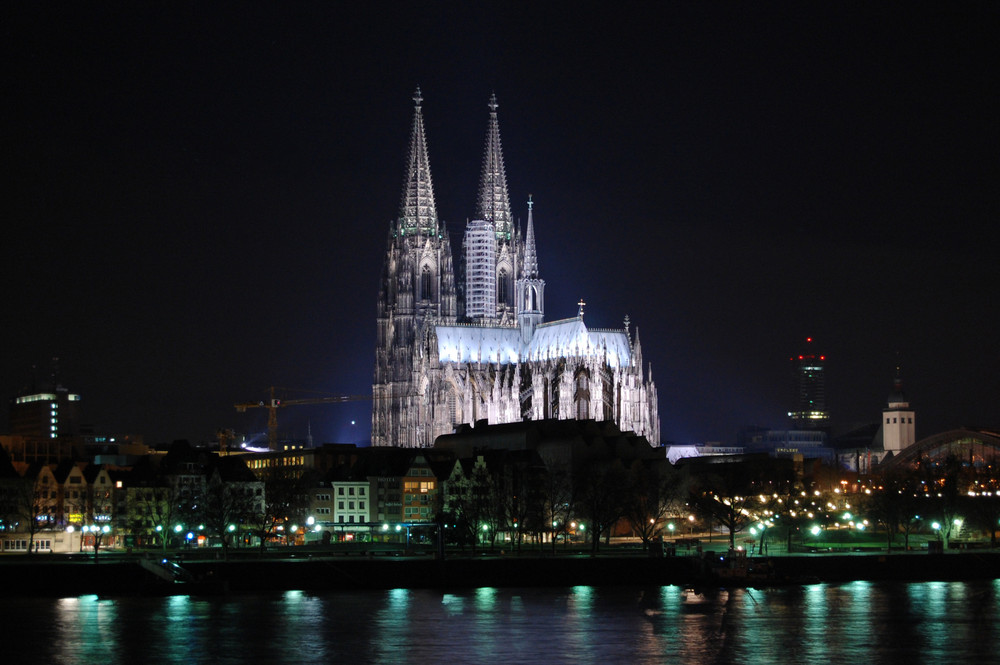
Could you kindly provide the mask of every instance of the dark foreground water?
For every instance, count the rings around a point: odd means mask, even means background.
[[[697,594],[679,587],[633,588],[576,587],[561,589],[477,589],[457,591],[401,590],[312,594],[296,591],[267,596],[134,598],[5,599],[0,608],[5,663],[534,663],[930,663],[997,662],[1000,657],[1000,581],[887,584],[867,582]]]

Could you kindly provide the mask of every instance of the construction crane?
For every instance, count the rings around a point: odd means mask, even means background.
[[[271,387],[269,391],[270,400],[265,401],[237,403],[235,407],[238,413],[245,413],[248,408],[268,408],[268,442],[269,450],[277,451],[277,409],[289,406],[341,403],[356,401],[363,401],[372,399],[372,395],[339,395],[320,393],[326,396],[322,397],[293,399],[281,399],[276,396],[276,391],[295,392],[290,389]]]

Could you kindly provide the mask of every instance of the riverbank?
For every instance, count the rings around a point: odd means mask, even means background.
[[[36,558],[0,558],[0,596],[45,596],[248,593],[293,590],[325,591],[342,589],[518,587],[707,585],[748,586],[812,582],[977,580],[1000,578],[1000,552],[966,552],[945,554],[894,554],[812,555],[750,558],[757,570],[767,567],[768,575],[721,578],[716,572],[728,564],[717,556],[676,556],[663,558],[577,555],[539,557],[509,556],[437,559],[429,557],[327,557],[186,561],[182,565],[193,581],[185,583],[167,583],[140,567],[137,556],[94,560],[55,561]]]

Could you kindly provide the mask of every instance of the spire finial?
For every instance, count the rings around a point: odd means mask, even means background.
[[[498,105],[496,101],[496,97],[495,92],[492,92],[490,100],[488,106],[490,109],[491,113],[495,113],[498,107]]]
[[[629,332],[630,323],[630,319],[629,315],[626,314],[624,320],[624,328],[627,335]]]
[[[581,298],[579,302],[577,303],[579,308],[578,313],[578,317],[582,319],[583,318],[584,310],[584,306],[586,305],[585,301]]]
[[[529,194],[529,198],[527,203],[529,210],[529,214],[532,210],[533,206],[532,196],[533,195]]]
[[[415,92],[414,97],[412,98],[415,103],[416,108],[419,109],[422,103],[423,99],[419,85],[418,85]]]

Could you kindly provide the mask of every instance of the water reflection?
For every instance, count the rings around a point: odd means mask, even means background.
[[[975,583],[878,584],[865,582],[758,590],[691,590],[678,587],[530,589],[485,588],[459,591],[405,590],[313,594],[302,592],[227,598],[75,598],[10,601],[0,605],[0,621],[5,627],[7,660],[56,663],[329,662],[375,663],[484,662],[609,663],[819,662],[825,664],[867,662],[993,661],[1000,648],[997,627],[1000,580]]]

